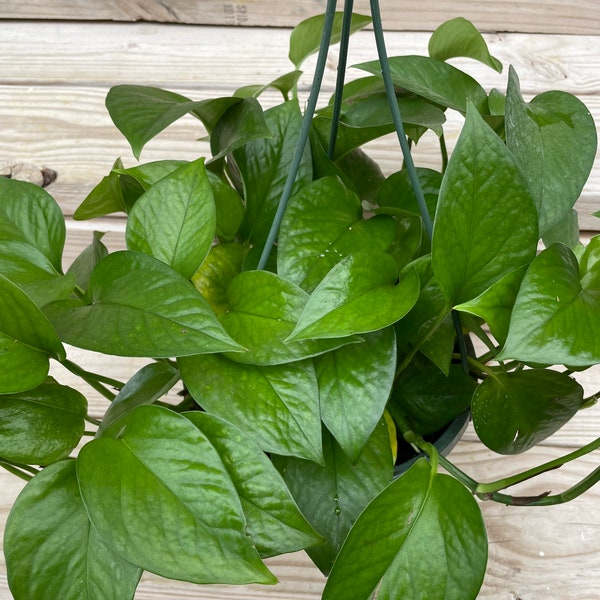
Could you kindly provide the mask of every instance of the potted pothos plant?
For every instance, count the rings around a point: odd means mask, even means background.
[[[600,439],[552,462],[496,482],[477,482],[446,458],[447,443],[470,418],[483,445],[500,454],[518,454],[541,442],[598,397],[586,397],[572,374],[600,362],[600,236],[581,244],[574,205],[591,170],[596,150],[596,129],[588,110],[574,95],[552,90],[525,101],[514,69],[508,72],[506,90],[488,90],[446,60],[461,55],[503,70],[474,26],[462,18],[443,23],[432,35],[427,55],[387,57],[377,5],[371,13],[380,58],[357,66],[359,76],[346,84],[343,65],[332,101],[316,105],[328,44],[341,42],[341,61],[346,57],[349,35],[372,21],[329,3],[326,15],[305,20],[292,33],[289,54],[295,69],[267,85],[240,88],[233,96],[195,100],[155,87],[120,85],[109,90],[105,106],[138,159],[146,142],[184,114],[196,116],[210,139],[210,155],[190,162],[166,160],[125,168],[119,160],[76,210],[75,219],[92,219],[116,212],[126,213],[125,250],[108,251],[100,233],[65,272],[62,260],[66,221],[46,189],[0,177],[0,466],[29,481],[11,509],[4,535],[8,580],[15,600],[131,599],[143,571],[197,583],[276,583],[262,558],[304,549],[327,577],[325,600],[476,598],[485,574],[488,544],[478,500],[545,506],[573,498],[598,481],[599,469],[563,494],[513,497],[504,489],[599,448]],[[147,363],[127,381],[85,369],[72,359],[72,347],[120,357],[147,357]],[[397,172],[386,177],[362,146],[395,130],[405,157]],[[50,361],[58,362],[108,399],[103,419],[89,417],[85,393],[48,376]],[[417,167],[409,151],[424,135],[440,138],[440,169]],[[297,86],[303,61],[319,50],[307,109],[301,111]],[[444,125],[448,111],[460,112],[465,121],[452,152],[446,148]],[[265,90],[276,90],[280,100],[267,109],[259,103]]]

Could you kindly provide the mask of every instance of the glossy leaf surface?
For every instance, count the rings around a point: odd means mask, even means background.
[[[179,363],[184,383],[199,405],[209,412],[221,416],[237,426],[254,440],[262,450],[279,454],[300,456],[309,460],[322,461],[321,426],[319,410],[319,392],[313,363],[309,360],[295,362],[283,365],[261,366],[237,363],[220,356],[199,355],[180,359]]]
[[[157,259],[141,253],[122,251],[110,254],[98,264],[91,276],[89,292],[92,302],[89,306],[76,303],[55,303],[45,308],[47,313],[65,341],[88,349],[116,355],[162,357],[187,355],[202,352],[236,351],[242,349],[225,332],[207,303],[188,281]]]
[[[539,224],[540,234],[544,234],[553,226],[573,207],[579,196],[593,166],[597,147],[597,137],[593,119],[588,109],[578,98],[566,92],[556,91],[542,93],[527,104],[522,98],[516,73],[511,68],[507,93],[506,114],[506,138],[508,147],[517,159],[539,212]]]
[[[209,251],[215,235],[216,227],[216,213],[211,186],[204,167],[204,159],[199,159],[176,170],[159,181],[137,200],[130,213],[127,221],[126,238],[128,249],[153,256],[167,264],[184,277],[189,279],[196,271]]]
[[[474,298],[503,276],[530,262],[535,255],[538,236],[536,210],[520,172],[520,168],[504,144],[471,106],[468,112],[466,122],[450,160],[442,183],[434,227],[432,247],[432,267],[437,280],[449,301],[454,304]]]
[[[362,510],[392,479],[393,469],[390,440],[386,424],[382,419],[373,432],[357,461],[352,462],[325,429],[323,449],[325,458],[324,466],[308,461],[292,458],[276,458],[276,463],[283,475],[285,481],[303,513],[315,528],[326,540],[326,545],[309,548],[307,552],[322,572],[328,573],[337,554],[350,528]]]
[[[392,324],[404,316],[414,306],[419,294],[419,278],[414,270],[407,271],[397,284],[398,270],[396,262],[390,255],[382,252],[360,252],[348,256],[336,265],[325,277],[310,296],[294,330],[290,336],[289,340],[299,340],[311,338],[335,338],[374,331]],[[377,311],[372,310],[372,306],[377,306]]]
[[[516,454],[526,451],[555,432],[571,419],[581,407],[583,400],[583,389],[578,383],[566,374],[544,369],[533,369],[515,372],[498,373],[493,377],[489,377],[479,385],[473,397],[472,408],[473,423],[479,437],[488,447],[496,452],[506,454]]]
[[[47,465],[67,457],[82,437],[85,423],[84,418],[87,413],[87,401],[81,393],[74,389],[50,380],[32,390],[16,394],[0,395],[0,456],[10,461],[24,464]]]
[[[323,600],[364,600],[376,592],[378,600],[415,600],[425,598],[429,600],[474,600],[482,583],[487,561],[487,540],[481,513],[476,501],[467,489],[455,479],[447,475],[433,473],[429,464],[421,459],[407,472],[377,496],[359,517],[349,534],[340,552],[323,593]]]
[[[46,468],[29,482],[17,499],[8,518],[4,540],[9,586],[15,600],[45,600],[57,598],[64,600],[132,600],[142,572],[140,568],[125,561],[108,548],[91,525],[79,491],[74,461],[68,460],[57,463]]]
[[[224,463],[239,496],[247,522],[247,532],[263,558],[294,551],[317,544],[323,541],[302,515],[280,475],[264,452],[247,436],[240,430],[223,419],[202,412],[189,412],[184,415],[203,432],[222,456],[229,457]]]
[[[274,583],[275,579],[263,564],[246,533],[242,507],[235,488],[219,454],[205,435],[187,419],[166,409],[143,405],[130,415],[124,435],[119,439],[103,438],[88,443],[81,451],[77,460],[77,474],[83,499],[92,524],[111,549],[132,563],[163,576],[200,583]]]
[[[319,388],[321,415],[323,422],[352,462],[356,461],[383,414],[394,380],[396,361],[396,351],[395,336],[392,328],[387,328],[377,332],[365,335],[365,341],[360,344],[351,344],[320,356],[315,359]]]
[[[580,266],[572,251],[564,245],[556,244],[546,249],[533,261],[522,282],[512,314],[506,343],[500,355],[500,359],[514,358],[528,362],[547,364],[565,364],[575,366],[586,366],[600,362],[600,322],[596,316],[600,307],[600,237],[596,236],[591,241],[582,256]]]

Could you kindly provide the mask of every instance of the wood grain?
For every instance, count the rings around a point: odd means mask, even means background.
[[[17,2],[7,2],[0,9],[0,18],[25,19],[147,21],[224,25],[290,27],[307,17],[324,12],[326,0],[296,0],[292,2],[277,0],[149,0],[114,0],[110,2],[90,2],[86,0],[21,0]],[[413,2],[381,2],[382,21],[389,30],[430,30],[440,21],[459,16],[470,18],[481,30],[556,33],[598,33],[600,29],[600,5],[594,0],[529,0],[498,2],[491,0],[454,0],[450,2],[440,2],[436,0],[411,1]],[[355,12],[369,13],[369,0],[356,0]]]

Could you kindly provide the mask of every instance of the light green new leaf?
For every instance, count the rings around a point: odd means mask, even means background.
[[[380,331],[365,335],[365,341],[360,344],[351,344],[320,356],[315,359],[319,388],[322,421],[353,463],[357,460],[363,448],[382,416],[394,381],[396,362],[396,346],[393,328],[387,328]]]
[[[87,410],[87,402],[84,396],[76,390],[59,384],[52,379],[34,389],[16,394],[0,395],[0,456],[10,461],[25,464],[47,465],[67,457],[77,444],[83,435]]]
[[[92,303],[87,305],[75,302],[56,302],[45,307],[45,311],[65,341],[79,347],[114,355],[129,356],[167,357],[189,355],[207,352],[238,351],[242,349],[224,330],[208,304],[191,283],[162,262],[145,254],[128,251],[111,253],[97,265],[90,278],[89,295]]]
[[[229,334],[248,351],[226,355],[236,362],[260,365],[271,365],[287,363],[318,355],[346,344],[360,341],[360,338],[351,338],[341,335],[334,339],[292,341],[288,339],[309,298],[308,294],[291,282],[273,273],[266,271],[244,271],[232,279],[227,290],[228,311],[219,315],[219,319]]]
[[[321,424],[319,410],[319,390],[312,360],[299,361],[283,365],[261,366],[237,363],[218,355],[200,355],[178,359],[184,384],[200,406],[209,412],[223,417],[238,427],[254,440],[263,451],[296,456],[322,463]]]
[[[487,94],[477,81],[462,71],[440,60],[424,56],[410,55],[389,58],[389,64],[393,83],[402,88],[425,98],[434,103],[466,114],[468,103],[473,104],[480,112],[485,113],[487,106]],[[378,60],[355,65],[355,67],[381,77],[381,69]]]
[[[242,236],[260,246],[266,239],[282,195],[295,153],[302,122],[302,116],[297,100],[292,100],[266,110],[264,116],[271,136],[255,140],[234,151],[233,155],[243,183],[246,212],[245,219],[241,230]],[[296,193],[306,184],[312,180],[312,164],[310,151],[308,146],[302,156],[292,193]]]
[[[263,558],[294,551],[324,542],[301,513],[280,475],[264,452],[246,435],[239,429],[219,417],[195,411],[184,414],[209,439],[220,455],[229,457],[224,463],[240,498],[247,522],[247,532]]]
[[[245,531],[246,524],[240,500],[219,452],[199,429],[183,416],[156,406],[137,407],[128,419],[122,438],[99,438],[83,447],[77,460],[77,475],[82,496],[92,524],[109,547],[127,561],[165,577],[200,583],[275,583],[275,579],[262,562]]]
[[[560,244],[555,244],[546,249],[533,261],[524,278],[513,309],[506,343],[498,358],[502,360],[511,359],[544,364],[564,364],[572,366],[589,366],[600,361],[600,271],[600,237],[596,236],[591,241],[583,254],[579,265],[575,256],[569,248]]]
[[[305,20],[298,24],[291,33],[290,39],[289,58],[296,68],[298,69],[304,60],[311,55],[317,52],[320,46],[322,35],[325,17],[324,15],[316,15]],[[342,29],[343,13],[337,12],[334,17],[332,32],[330,41],[330,45],[340,42]],[[370,17],[354,13],[351,18],[350,32],[353,33],[367,26],[371,21]]]
[[[335,177],[326,177],[308,185],[290,199],[280,228],[277,257],[278,273],[310,292],[341,259],[354,252],[376,250],[387,251],[393,243],[397,234],[397,228],[393,218],[385,216],[364,219],[360,198]]]
[[[466,57],[475,59],[501,73],[503,68],[501,62],[492,56],[482,35],[472,23],[465,18],[457,17],[442,24],[434,31],[429,41],[428,50],[431,57],[440,60],[445,60],[456,57]]]
[[[128,249],[139,252],[143,252],[164,262],[187,279],[191,278],[207,255],[213,241],[216,229],[216,213],[211,186],[204,167],[204,158],[186,164],[168,175],[155,184],[137,200],[131,210],[127,221],[126,240]]]
[[[233,97],[216,98],[195,102],[181,95],[155,87],[135,85],[119,85],[111,88],[107,95],[105,104],[113,122],[129,142],[135,157],[139,159],[140,154],[145,144],[167,127],[186,114],[191,113],[201,120],[210,132],[221,116],[233,105],[239,103],[241,99]]]
[[[350,528],[360,513],[375,496],[391,482],[393,474],[393,463],[389,433],[383,418],[377,425],[357,461],[352,462],[327,431],[323,431],[325,464],[321,465],[309,461],[293,458],[274,457],[275,463],[302,512],[313,526],[326,540],[326,544],[307,549],[307,553],[323,573],[328,573]]]
[[[402,318],[414,305],[418,297],[420,289],[419,278],[413,268],[403,274],[398,284],[398,269],[396,261],[388,254],[381,252],[357,252],[346,257],[329,272],[310,296],[294,330],[288,340],[304,340],[312,338],[335,338],[379,330],[392,324]]]
[[[529,263],[535,256],[538,238],[537,213],[516,160],[500,139],[471,105],[467,113],[466,122],[450,160],[442,182],[434,227],[432,246],[432,265],[435,276],[447,299],[453,305],[476,297],[505,275]]]
[[[139,406],[152,404],[166,394],[180,379],[179,371],[165,362],[147,364],[134,374],[121,389],[105,413],[96,434],[97,438],[103,436],[117,436],[122,428],[124,419]]]
[[[538,209],[540,237],[557,224],[574,205],[578,198],[594,164],[597,146],[597,137],[595,123],[587,107],[576,97],[566,92],[552,91],[538,95],[527,104],[521,96],[517,75],[511,67],[506,102],[506,144],[516,158]]]
[[[18,497],[10,513],[5,529],[4,546],[9,586],[15,600],[47,600],[51,599],[74,600],[132,600],[142,572],[140,568],[125,561],[108,548],[91,525],[80,495],[75,469],[75,461],[66,460],[47,467],[30,481]]]
[[[422,458],[408,471],[377,496],[360,516],[351,530],[335,563],[323,593],[323,600],[364,600],[376,592],[377,600],[422,600],[475,600],[485,573],[487,558],[487,540],[482,516],[476,501],[468,490],[455,479],[447,475],[434,473],[426,461]]]
[[[544,369],[532,369],[514,372],[498,373],[482,382],[476,389],[472,402],[472,417],[476,432],[483,443],[495,452],[506,454],[516,454],[526,451],[557,431],[574,416],[583,404],[583,389],[577,382],[566,374]]]
[[[298,81],[302,74],[303,71],[295,70],[278,77],[266,85],[262,85],[258,84],[254,85],[249,85],[239,88],[235,91],[234,96],[242,98],[252,97],[257,98],[264,92],[270,89],[275,89],[281,92],[284,99],[288,101],[290,91],[297,85]]]

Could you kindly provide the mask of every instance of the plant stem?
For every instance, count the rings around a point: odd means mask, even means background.
[[[446,143],[445,136],[443,132],[439,139],[440,148],[440,152],[442,160],[441,172],[444,174],[447,168],[448,162],[448,153]]]
[[[124,384],[116,380],[94,373],[87,371],[75,363],[67,359],[66,359],[60,363],[70,371],[81,378],[92,387],[111,402],[115,399],[116,395],[103,385],[105,383],[119,390],[123,388]]]
[[[33,476],[25,472],[15,465],[1,459],[0,460],[0,467],[4,468],[5,470],[18,477],[26,481],[32,480]]]
[[[417,199],[426,232],[431,241],[433,230],[433,224],[424,197],[423,191],[416,170],[408,141],[406,136],[400,111],[396,97],[396,93],[390,70],[383,32],[379,4],[378,0],[370,0],[372,19],[381,72],[384,83],[389,106],[402,152],[406,169]]]
[[[257,266],[258,271],[264,269],[266,265],[272,248],[275,243],[287,204],[291,195],[297,174],[307,142],[322,82],[332,32],[337,0],[328,0],[325,15],[322,37],[312,84],[295,152],[274,219]]]
[[[328,157],[333,160],[335,152],[335,148],[343,98],[343,90],[347,60],[351,27],[353,4],[353,0],[346,0],[344,6],[344,12],[340,44],[340,51],[337,70],[337,74],[331,127],[328,151]]]

